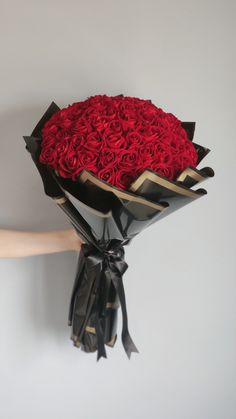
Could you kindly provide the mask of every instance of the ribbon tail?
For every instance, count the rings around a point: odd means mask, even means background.
[[[122,340],[123,346],[128,357],[130,359],[132,351],[133,352],[139,353],[139,352],[131,337],[129,333],[128,326],[128,319],[126,306],[126,302],[124,288],[123,284],[122,277],[118,272],[116,273],[109,271],[109,265],[107,271],[106,269],[106,274],[109,274],[117,291],[119,298],[121,306],[123,320],[122,335]]]
[[[127,355],[130,360],[131,357],[131,353],[134,352],[139,353],[139,352],[132,339],[130,335],[128,330],[123,333],[123,330],[122,333],[122,340],[123,346]]]
[[[131,353],[134,352],[139,353],[139,352],[130,335],[128,328],[128,319],[126,305],[125,296],[122,278],[120,278],[118,285],[118,294],[120,301],[123,319],[122,336],[122,340],[123,346],[127,355],[130,360],[131,357]]]
[[[104,332],[101,325],[100,313],[102,300],[101,299],[101,293],[103,289],[101,286],[102,271],[100,271],[100,275],[98,279],[98,285],[96,295],[96,310],[95,323],[95,327],[97,339],[97,363],[101,357],[107,358],[107,356],[105,346],[105,341]]]
[[[97,312],[96,316],[95,327],[97,339],[97,360],[98,362],[101,357],[107,358],[104,341],[104,334],[102,330],[99,318],[99,313]]]

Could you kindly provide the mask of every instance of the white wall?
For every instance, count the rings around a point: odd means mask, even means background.
[[[0,34],[1,54],[0,98],[0,191],[1,195],[0,227],[37,230],[71,227],[63,213],[44,194],[40,178],[24,146],[22,135],[28,135],[52,99],[61,107],[94,94],[122,94],[149,99],[165,110],[176,114],[181,120],[196,121],[195,140],[212,150],[200,167],[207,165],[215,168],[216,176],[205,184],[208,195],[143,232],[126,250],[126,258],[129,268],[124,277],[131,334],[140,352],[128,359],[123,351],[120,336],[114,349],[107,348],[108,358],[96,362],[96,354],[86,354],[73,347],[67,322],[70,294],[74,278],[77,256],[74,252],[0,261],[0,416],[4,419],[76,419],[119,419],[232,419],[236,418],[235,377],[236,370],[235,239],[235,120],[234,37],[235,13],[233,0],[179,0],[175,1],[149,0],[93,0],[56,0],[1,0]]]

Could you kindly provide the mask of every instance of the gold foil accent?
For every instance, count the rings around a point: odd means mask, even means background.
[[[116,341],[117,335],[114,335],[116,336],[112,336],[114,337],[108,342],[105,344],[111,347],[113,347]],[[88,326],[84,329],[88,332],[91,333],[96,334],[95,328],[93,327]]]
[[[106,304],[106,308],[118,309],[120,306],[120,304],[118,303],[113,303],[109,302]]]
[[[65,196],[59,196],[61,197],[57,197],[51,198],[58,204],[62,204],[66,202],[67,201],[67,197]]]
[[[157,204],[144,198],[137,196],[134,195],[130,189],[131,192],[126,192],[119,189],[114,186],[110,185],[104,181],[100,180],[84,169],[81,173],[78,180],[84,183],[88,180],[99,187],[100,188],[106,191],[109,191],[115,194],[118,198],[139,203],[153,208],[158,210],[161,211],[165,210],[166,207],[162,206],[164,205]]]
[[[204,180],[206,178],[200,174],[193,169],[189,167],[188,167],[178,176],[177,181],[183,182],[186,178],[188,176],[197,181],[198,182],[200,182]]]
[[[96,331],[94,327],[87,326],[86,325],[85,330],[90,333],[96,334]]]
[[[70,338],[75,341],[76,339],[77,341],[78,336],[76,336],[72,334]]]
[[[195,199],[199,197],[199,195],[196,191],[190,190],[181,186],[176,185],[170,181],[167,180],[154,173],[146,171],[145,171],[134,181],[130,188],[134,193],[141,185],[147,179],[166,188],[175,192],[180,195],[187,196],[192,198]]]
[[[108,346],[113,347],[116,341],[117,336],[116,335],[114,336],[113,337],[110,341],[105,344]]]
[[[78,336],[75,335],[71,335],[71,340],[73,340],[75,346],[80,347],[81,346],[81,342],[79,340]]]

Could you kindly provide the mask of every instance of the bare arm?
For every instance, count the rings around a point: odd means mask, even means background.
[[[29,256],[43,254],[60,252],[73,250],[75,251],[79,251],[83,242],[83,240],[79,237],[74,228],[72,229],[49,231],[40,231],[40,232],[0,229],[0,258],[12,258]]]

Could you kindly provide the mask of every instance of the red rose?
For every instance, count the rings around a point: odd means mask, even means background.
[[[85,151],[77,153],[79,163],[82,168],[85,168],[89,170],[97,171],[98,164],[97,166],[98,155],[92,151],[86,150]]]
[[[90,123],[83,117],[81,117],[77,120],[76,120],[73,126],[73,131],[74,131],[81,134],[81,133],[86,134],[92,131],[92,129]]]
[[[89,150],[96,150],[97,152],[101,149],[102,145],[102,140],[98,133],[95,132],[97,131],[90,132],[87,136],[86,140],[84,140],[84,147]]]
[[[138,113],[139,116],[141,121],[145,124],[147,123],[150,124],[154,124],[156,121],[156,114],[154,110],[144,109],[140,109]]]
[[[100,162],[99,162],[102,167],[105,167],[114,166],[118,164],[121,158],[120,155],[120,153],[116,153],[118,152],[107,149],[109,150],[104,149],[106,150],[102,150],[99,157]]]
[[[55,144],[55,150],[57,151],[57,155],[60,156],[66,154],[69,149],[70,145],[71,145],[69,139],[65,139],[62,141],[60,141]]]
[[[78,175],[82,169],[80,165],[78,164],[79,162],[78,155],[74,152],[68,152],[67,154],[63,155],[59,158],[57,172],[58,170],[59,175],[65,178],[70,178],[72,177],[73,179],[78,176]]]
[[[126,150],[121,151],[120,157],[121,156],[119,163],[119,167],[132,171],[132,169],[135,169],[140,167],[141,165],[142,167],[142,162],[140,156],[140,154],[138,148],[134,148]]]
[[[102,180],[107,182],[113,185],[117,184],[116,183],[116,172],[114,168],[115,167],[110,167],[101,169],[97,172],[97,176],[102,179]]]
[[[43,147],[39,157],[39,161],[42,163],[47,164],[51,166],[56,162],[57,154],[56,149],[55,151],[54,147],[48,146],[47,147]]]
[[[60,126],[62,126],[60,127],[66,130],[68,130],[72,127],[73,123],[73,121],[71,119],[67,118],[66,118],[61,122]]]
[[[41,148],[45,148],[44,147],[46,148],[50,146],[54,146],[55,144],[55,136],[50,134],[46,136],[44,140],[43,140],[41,144]]]
[[[102,112],[102,116],[106,118],[107,122],[114,120],[116,117],[116,109],[115,111],[114,107],[110,106],[108,107]]]
[[[109,131],[114,133],[122,135],[123,133],[123,129],[122,124],[119,119],[114,119],[109,122],[108,121],[107,129],[108,127],[107,132]]]
[[[129,147],[131,147],[135,145],[138,146],[145,145],[145,139],[140,133],[135,130],[134,131],[130,130],[127,133],[126,137],[128,144]]]
[[[173,177],[173,169],[172,167],[167,165],[168,164],[163,163],[159,162],[161,163],[151,163],[149,168],[156,172],[170,179],[174,178]]]
[[[148,168],[153,161],[156,160],[156,155],[154,154],[154,150],[153,146],[149,143],[146,145],[141,145],[138,150],[140,158],[141,164],[143,167]]]
[[[116,180],[116,186],[122,189],[128,189],[131,184],[138,176],[141,172],[138,172],[140,171],[134,169],[133,171],[127,171],[121,168],[117,171]]]
[[[173,127],[176,126],[176,127],[180,125],[180,121],[171,113],[167,113],[165,116],[165,124],[169,126],[169,127]]]
[[[92,129],[98,132],[99,133],[103,131],[108,125],[109,124],[104,117],[100,116],[102,115],[95,115],[90,117],[89,119]]]
[[[83,105],[82,107],[83,102],[78,102],[73,105],[69,105],[67,109],[68,112],[67,113],[69,119],[73,120],[77,120],[82,116],[83,112]]]
[[[84,133],[77,133],[79,134],[74,134],[69,137],[67,136],[65,140],[68,141],[69,141],[69,149],[75,151],[80,151],[84,150],[86,142],[86,137]]]
[[[50,134],[55,135],[58,131],[59,129],[57,125],[53,123],[49,125],[47,129],[47,135],[49,136]]]
[[[126,139],[118,133],[114,133],[111,129],[108,128],[103,132],[102,137],[103,140],[102,149],[108,148],[107,147],[114,150],[121,149],[126,147]]]
[[[134,110],[124,106],[121,104],[119,108],[118,115],[124,131],[131,129],[131,130],[135,128],[135,125],[137,120],[136,115]]]

